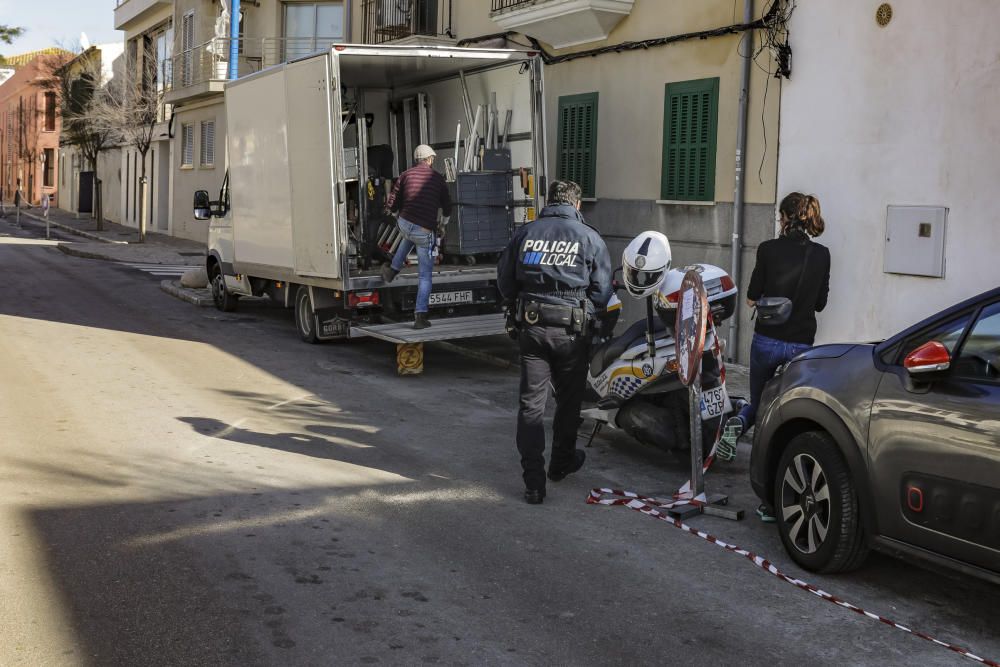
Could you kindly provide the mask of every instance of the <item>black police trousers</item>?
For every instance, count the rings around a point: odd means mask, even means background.
[[[516,441],[521,458],[524,482],[527,489],[545,490],[545,434],[543,421],[550,384],[554,387],[556,407],[553,423],[553,436],[550,469],[562,469],[571,466],[573,462],[589,360],[589,338],[581,334],[570,334],[566,328],[535,325],[524,325],[519,336],[521,364],[520,397]]]

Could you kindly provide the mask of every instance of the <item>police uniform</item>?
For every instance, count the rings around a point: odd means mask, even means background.
[[[550,380],[555,390],[556,410],[553,426],[553,442],[549,472],[550,479],[561,479],[574,465],[579,414],[585,388],[590,336],[588,327],[596,312],[603,312],[612,292],[610,258],[606,245],[596,230],[586,224],[574,205],[561,204],[545,207],[536,221],[523,225],[502,254],[498,267],[498,286],[503,297],[516,313],[521,360],[520,398],[516,440],[521,459],[526,490],[545,491],[545,437],[543,419]]]

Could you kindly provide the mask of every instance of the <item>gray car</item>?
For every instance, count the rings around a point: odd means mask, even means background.
[[[1000,583],[1000,287],[958,304],[878,344],[821,345],[793,359],[769,382],[762,397],[751,459],[751,482],[757,496],[774,507],[781,538],[792,558],[805,569],[822,572],[846,571],[860,566],[871,547],[904,558],[926,560]]]

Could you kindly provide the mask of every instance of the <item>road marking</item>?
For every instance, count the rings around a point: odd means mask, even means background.
[[[192,265],[177,265],[146,263],[127,262],[119,262],[120,265],[135,269],[157,277],[179,277],[191,269],[200,267]]]

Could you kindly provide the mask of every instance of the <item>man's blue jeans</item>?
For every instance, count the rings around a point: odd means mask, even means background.
[[[754,425],[757,411],[763,390],[766,384],[773,376],[778,367],[805,351],[809,350],[813,346],[806,344],[785,342],[755,333],[752,342],[750,356],[750,402],[741,409],[739,416],[743,422],[744,429],[748,429]]]
[[[425,314],[428,310],[429,298],[432,286],[434,232],[401,218],[398,218],[398,228],[404,237],[401,241],[391,264],[392,268],[397,272],[402,269],[406,259],[412,249],[416,247],[418,262],[418,289],[416,301],[415,312]]]

